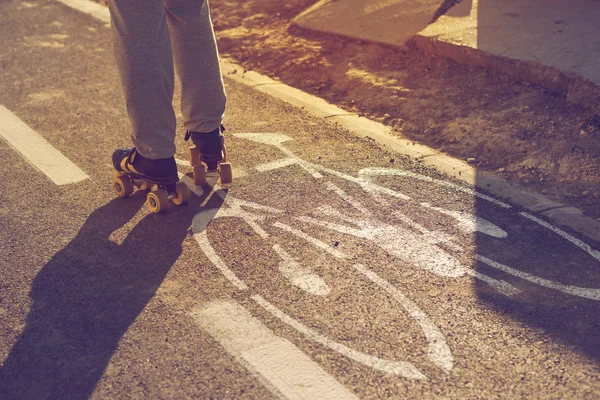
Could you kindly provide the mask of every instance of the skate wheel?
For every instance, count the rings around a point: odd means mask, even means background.
[[[113,188],[118,197],[124,198],[129,196],[133,193],[134,189],[134,185],[131,179],[127,176],[122,174],[117,177],[116,174],[113,183]]]
[[[148,193],[146,202],[151,212],[155,213],[159,213],[164,211],[169,208],[169,200],[167,194],[164,190],[158,189],[152,191]]]
[[[219,170],[222,184],[227,184],[232,183],[232,168],[230,163],[220,163],[219,166]]]
[[[177,206],[188,203],[191,197],[191,192],[189,188],[186,184],[182,182],[178,182],[176,185],[176,193],[177,197],[174,197],[170,200]]]
[[[196,165],[193,168],[193,172],[194,184],[197,186],[202,186],[206,184],[206,170],[204,164],[200,163],[202,164]]]
[[[201,165],[200,154],[198,148],[194,145],[189,148],[190,161],[190,165],[193,167],[196,166]]]

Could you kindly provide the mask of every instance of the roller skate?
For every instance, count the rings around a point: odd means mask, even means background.
[[[231,165],[227,160],[223,133],[226,129],[221,125],[220,127],[210,132],[206,133],[187,131],[185,137],[186,142],[191,139],[193,143],[189,150],[190,158],[190,163],[193,169],[193,174],[194,184],[198,186],[202,186],[206,184],[207,173],[218,173],[222,184],[228,184],[232,182],[232,169]]]
[[[159,213],[168,209],[172,203],[178,206],[188,203],[191,197],[191,192],[185,183],[179,181],[176,163],[174,157],[166,159],[154,160],[142,157],[135,148],[116,149],[112,156],[113,165],[116,171],[114,175],[113,188],[118,196],[124,198],[130,196],[136,188],[140,190],[149,190],[146,202],[150,210],[155,213]]]

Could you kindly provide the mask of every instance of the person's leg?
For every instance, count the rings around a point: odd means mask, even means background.
[[[215,132],[221,125],[226,105],[226,97],[219,62],[218,52],[207,0],[164,0],[166,8],[168,22],[170,30],[176,71],[182,85],[181,109],[186,130],[196,132]]]
[[[113,33],[114,52],[120,74],[128,112],[133,130],[132,141],[138,153],[147,159],[164,159],[172,157],[175,152],[175,143],[176,119],[172,104],[174,85],[173,59],[165,8],[163,0],[108,0],[111,17]]]

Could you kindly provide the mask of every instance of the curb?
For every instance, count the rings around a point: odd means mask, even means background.
[[[354,40],[369,42],[400,49],[413,49],[431,58],[442,57],[449,59],[459,64],[486,68],[530,83],[540,87],[554,94],[565,96],[568,101],[589,109],[592,108],[596,109],[600,104],[600,85],[574,72],[564,72],[557,68],[532,61],[526,61],[499,55],[483,50],[450,41],[440,40],[437,35],[428,35],[422,31],[407,39],[402,45],[330,31],[309,26],[299,20],[302,16],[308,14],[333,0],[321,0],[305,10],[291,21],[291,26],[310,32],[319,32],[331,36],[345,37]]]
[[[255,72],[249,71],[229,60],[222,59],[221,63],[223,76],[300,108],[312,114],[335,122],[359,137],[370,138],[379,144],[395,152],[420,160],[425,165],[432,167],[445,174],[451,176],[501,198],[508,199],[510,203],[520,206],[544,216],[557,224],[571,229],[600,243],[600,222],[584,215],[582,210],[556,202],[542,195],[528,190],[516,184],[510,182],[492,173],[478,171],[465,161],[451,157],[441,152],[421,144],[415,144],[409,139],[392,134],[391,128],[379,123],[346,111],[322,99]]]
[[[584,216],[580,209],[555,202],[539,194],[534,193],[493,174],[477,171],[466,162],[452,157],[421,144],[414,144],[408,139],[393,135],[391,129],[382,124],[346,111],[322,99],[252,71],[248,71],[228,60],[222,59],[221,64],[223,76],[301,108],[314,115],[334,121],[359,137],[367,137],[397,153],[421,160],[424,164],[464,182],[491,193],[496,196],[510,200],[510,202],[542,215],[558,224],[571,229],[593,240],[600,242],[600,223],[592,218]],[[89,3],[95,4],[90,0],[60,1],[70,7],[86,13],[102,22],[110,21],[108,7],[94,8],[94,12],[90,13],[87,7]]]

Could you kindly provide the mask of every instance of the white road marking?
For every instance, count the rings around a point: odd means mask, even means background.
[[[424,202],[420,204],[422,206],[454,218],[458,222],[457,227],[465,232],[473,233],[478,231],[487,235],[498,238],[504,238],[508,237],[508,233],[496,225],[485,219],[474,215],[470,213],[446,210],[442,208],[432,206],[431,204]]]
[[[206,227],[214,218],[218,211],[218,209],[207,209],[197,214],[194,218],[192,224],[192,229],[194,233],[194,237],[201,249],[217,269],[238,289],[243,291],[248,289],[248,287],[225,263],[219,256],[211,245],[206,231]]]
[[[379,286],[391,295],[397,302],[401,304],[411,317],[415,319],[421,328],[427,339],[428,343],[428,358],[436,365],[446,372],[450,372],[453,367],[453,356],[447,344],[444,336],[439,329],[420,308],[403,294],[395,287],[387,281],[376,274],[375,272],[360,264],[355,264],[354,267],[371,281]]]
[[[90,178],[82,170],[69,160],[16,116],[6,108],[0,105],[0,135],[16,150],[22,155],[35,167],[47,176],[57,185],[63,185],[80,182]]]
[[[600,300],[600,289],[585,288],[568,285],[566,285],[552,281],[518,270],[497,262],[479,254],[475,254],[475,259],[495,268],[533,283],[535,283],[541,286],[557,290],[566,293],[577,296],[594,300]]]
[[[428,378],[423,374],[412,364],[408,362],[386,360],[359,352],[324,336],[289,316],[259,295],[254,295],[250,297],[266,310],[285,323],[319,343],[345,356],[371,368],[388,373],[403,376],[410,379],[425,380]]]
[[[277,336],[256,318],[252,317],[248,311],[236,302],[232,300],[214,301],[205,307],[195,309],[191,314],[198,324],[216,340],[249,371],[266,384],[277,396],[289,399],[329,399],[333,400],[356,399],[357,397],[342,385],[294,345],[288,341]]]
[[[583,250],[600,262],[600,251],[593,249],[587,244],[576,238],[564,231],[554,226],[549,224],[542,220],[530,214],[525,212],[518,213],[528,219],[535,222],[544,227],[556,233],[557,234]]]
[[[216,268],[218,268],[229,281],[240,290],[247,290],[248,286],[233,272],[219,256],[210,243],[206,230],[211,221],[217,218],[228,217],[235,217],[243,219],[261,238],[266,239],[270,235],[258,225],[257,221],[266,219],[266,217],[243,210],[242,206],[259,210],[271,213],[282,213],[282,211],[277,209],[241,200],[235,199],[230,196],[226,196],[220,189],[212,192],[221,197],[230,208],[216,208],[206,209],[200,212],[193,218],[192,225],[192,229],[194,237],[202,250]]]
[[[242,134],[235,134],[234,136],[254,141],[259,143],[268,144],[276,147],[288,156],[288,158],[281,160],[277,160],[273,162],[262,164],[256,167],[258,171],[263,172],[281,168],[293,165],[298,165],[311,174],[314,178],[319,179],[324,177],[313,167],[312,164],[303,160],[296,156],[289,150],[283,147],[282,143],[293,140],[291,137],[277,133],[244,133]]]
[[[279,272],[294,285],[310,294],[321,296],[327,296],[330,292],[330,288],[324,280],[309,269],[305,268],[298,262],[278,244],[273,245],[274,252],[275,251],[283,261],[279,265]]]
[[[360,212],[365,215],[371,215],[371,211],[365,207],[358,201],[351,196],[350,196],[344,191],[336,185],[331,182],[326,182],[327,188],[337,194],[338,196],[351,205]]]
[[[297,164],[297,160],[293,158],[287,158],[285,159],[276,160],[274,161],[269,163],[265,163],[260,165],[256,167],[256,170],[260,172],[265,172],[273,170],[278,169],[284,168],[288,166]]]
[[[338,259],[342,259],[346,258],[346,255],[323,242],[297,229],[291,227],[285,224],[278,222],[274,222],[273,226],[281,229],[293,234],[302,239],[308,242],[318,248],[326,252],[334,257]]]
[[[380,247],[388,253],[420,269],[427,270],[439,276],[450,277],[458,277],[466,274],[466,269],[451,255],[437,246],[440,240],[439,236],[418,234],[397,225],[393,225],[373,219],[369,220],[355,218],[350,221],[356,228],[309,217],[304,216],[295,218],[302,222],[308,223],[359,238],[368,240]],[[350,222],[349,217],[344,217],[338,212],[330,207],[320,207],[319,210],[326,215],[337,217]]]
[[[512,296],[521,293],[521,290],[503,280],[499,280],[492,278],[477,271],[473,269],[468,269],[467,274],[484,282],[491,286],[493,288],[506,296]]]
[[[110,14],[108,8],[101,5],[97,3],[87,0],[57,0],[67,6],[89,15],[105,23],[108,28],[110,26],[111,22]]]
[[[359,171],[359,176],[363,177],[374,176],[402,176],[420,180],[437,184],[439,186],[451,188],[473,196],[478,197],[506,209],[512,208],[512,206],[508,204],[469,188],[458,185],[450,182],[437,179],[404,170],[400,170],[385,168],[366,168]]]
[[[367,193],[371,194],[374,198],[382,203],[385,203],[381,195],[386,195],[408,201],[410,197],[398,192],[372,183],[360,177],[357,178],[322,166],[305,161],[293,154],[293,152],[284,147],[282,143],[294,140],[290,137],[279,133],[242,133],[233,135],[239,138],[245,139],[273,146],[277,148],[289,157],[280,161],[262,164],[257,166],[256,169],[262,172],[285,167],[292,165],[298,165],[304,169],[316,179],[324,178],[320,171],[329,175],[336,176],[345,180],[359,184]]]

